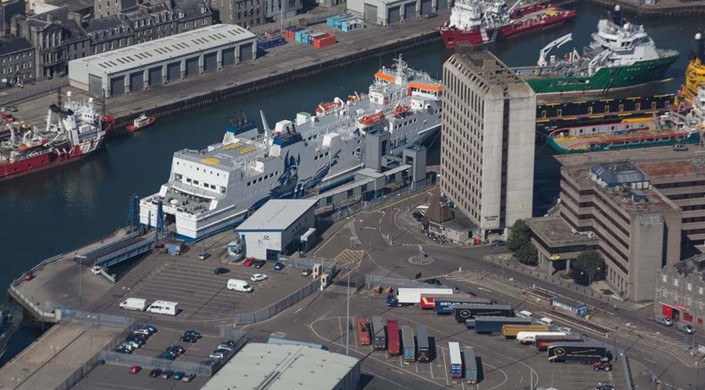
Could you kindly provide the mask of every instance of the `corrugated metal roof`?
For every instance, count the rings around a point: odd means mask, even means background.
[[[243,348],[201,388],[202,390],[245,389],[287,390],[294,389],[336,389],[339,383],[358,363],[358,359],[323,350],[305,346],[293,345],[250,343]]]
[[[260,230],[285,230],[303,214],[317,203],[318,199],[301,199],[293,200],[275,199],[269,201],[241,224],[235,231]]]
[[[218,24],[167,37],[154,40],[99,54],[94,55],[71,61],[72,62],[83,62],[90,68],[97,67],[107,74],[113,74],[136,68],[147,66],[173,58],[177,58],[194,54],[200,51],[219,47],[229,43],[250,39],[254,41],[255,35],[239,26],[233,25]]]
[[[630,163],[611,163],[607,164],[600,164],[592,167],[591,170],[594,174],[598,176],[610,187],[617,186],[623,184],[628,184],[648,181],[646,177],[640,170]]]

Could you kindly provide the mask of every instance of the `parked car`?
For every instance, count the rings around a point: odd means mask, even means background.
[[[688,149],[687,145],[678,143],[673,145],[673,150],[676,151],[687,151]]]
[[[140,372],[142,368],[138,365],[131,365],[129,369],[129,373],[133,375],[134,375]]]
[[[186,374],[183,378],[182,381],[186,382],[190,382],[192,380],[196,377],[196,374],[192,373],[188,373],[190,374]]]
[[[193,336],[189,336],[183,335],[179,338],[180,341],[190,343],[195,343],[199,340],[195,337]]]
[[[201,260],[205,260],[211,256],[208,252],[204,251],[200,253],[199,252],[198,259]]]
[[[676,322],[676,329],[679,331],[689,334],[693,334],[695,332],[694,328],[691,325],[680,322]]]
[[[137,334],[148,336],[150,335],[149,331],[146,329],[137,329],[132,332],[133,335],[139,335]]]
[[[441,286],[442,284],[439,280],[434,278],[429,278],[431,279],[425,279],[423,282],[423,283],[433,285]]]
[[[491,248],[497,248],[503,246],[507,246],[506,241],[498,239],[496,240],[494,240],[491,245]]]
[[[256,259],[252,257],[249,257],[245,259],[243,263],[244,266],[252,266],[256,260]]]
[[[230,348],[234,348],[236,346],[236,342],[231,340],[228,340],[221,342],[220,345],[226,345],[230,347]]]
[[[178,355],[174,352],[168,351],[163,351],[165,352],[161,352],[157,357],[158,358],[170,360],[174,360],[177,356]]]
[[[158,368],[154,368],[150,373],[149,376],[154,378],[158,377],[162,374],[162,370]]]
[[[226,274],[224,273],[228,273],[231,271],[227,268],[223,267],[219,267],[213,270],[216,275]]]
[[[202,338],[202,335],[198,332],[194,330],[188,330],[184,332],[184,336],[189,336],[194,337],[198,339]]]
[[[167,348],[166,351],[176,353],[177,356],[179,356],[185,353],[186,351],[183,347],[178,345],[174,345]]]
[[[173,375],[174,371],[172,370],[166,370],[162,372],[161,378],[164,379],[168,379]]]
[[[435,12],[429,12],[424,15],[425,18],[428,19],[437,17],[439,15]]]
[[[143,344],[133,340],[128,340],[124,342],[126,343],[124,344],[130,345],[133,349],[139,349]]]
[[[252,275],[250,279],[254,282],[264,281],[264,280],[268,279],[268,276],[265,274],[261,274],[257,273],[257,274]]]
[[[222,343],[217,346],[217,350],[216,351],[224,350],[227,351],[233,351],[234,347],[232,347],[226,344]]]
[[[256,260],[252,266],[253,266],[253,268],[259,269],[263,267],[266,263],[266,261],[264,260]]]
[[[212,359],[216,360],[223,359],[225,355],[225,354],[221,352],[215,352],[211,354],[210,353],[209,358]]]
[[[148,336],[143,334],[130,334],[132,335],[128,336],[126,340],[131,341],[137,341],[143,344],[148,340]]]
[[[616,389],[613,385],[609,384],[605,384],[599,383],[598,384],[595,388],[595,390],[616,390]]]
[[[218,347],[218,348],[213,352],[217,354],[219,353],[225,355],[229,354],[231,351],[230,347],[229,349],[228,347],[227,349]]]
[[[284,263],[278,262],[276,262],[273,268],[273,269],[277,271],[281,270],[286,267],[285,266]]]
[[[132,350],[132,349],[125,347],[121,345],[122,346],[118,346],[114,351],[118,353],[131,354]]]
[[[413,211],[412,216],[416,221],[421,221],[424,217],[424,215],[422,213],[418,212],[414,212]]]
[[[175,373],[174,371],[173,378],[175,380],[182,380],[182,379],[185,375],[185,373],[180,371],[176,371]]]
[[[302,276],[307,277],[311,275],[312,274],[312,270],[310,269],[306,269],[301,272],[301,274]]]
[[[125,349],[129,351],[130,353],[134,350],[137,349],[127,342],[122,342],[124,343],[120,344],[118,348]]]
[[[141,330],[146,330],[150,336],[151,335],[154,334],[158,332],[158,330],[156,327],[149,325],[143,325],[143,326],[138,329]]]

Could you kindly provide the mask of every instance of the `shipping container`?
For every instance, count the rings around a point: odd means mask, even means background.
[[[264,50],[279,46],[286,44],[286,39],[280,35],[275,37],[266,37],[258,38],[257,42],[257,46],[259,50]]]
[[[434,309],[437,314],[453,314],[456,305],[467,304],[490,304],[493,302],[491,300],[483,298],[479,298],[468,295],[452,295],[454,296],[442,297],[436,297],[434,304]]]
[[[384,322],[382,318],[378,316],[373,316],[371,319],[371,334],[373,337],[373,343],[374,349],[380,350],[384,350],[386,347],[386,340]]]
[[[549,345],[547,349],[548,353],[548,360],[552,362],[557,362],[576,361],[584,363],[593,363],[604,359],[611,360],[612,354],[608,347],[601,343],[589,342],[560,342]]]
[[[364,20],[355,18],[357,19],[352,19],[342,22],[339,28],[343,31],[346,32],[354,31],[363,29],[365,28],[365,24]]]
[[[336,43],[336,39],[335,36],[331,35],[327,35],[324,37],[318,38],[313,41],[313,46],[316,48],[322,48],[334,45]]]
[[[455,316],[457,323],[464,323],[465,320],[483,316],[508,317],[514,317],[515,313],[514,309],[509,305],[475,304],[461,304],[454,307]]]
[[[517,334],[522,331],[533,332],[548,332],[550,328],[546,325],[504,325],[501,331],[502,335],[508,338],[516,338]]]
[[[428,296],[432,297],[440,295],[453,295],[454,290],[451,288],[398,288],[396,297],[399,305],[403,306],[420,305],[422,296]]]
[[[564,336],[568,335],[564,332],[545,332],[527,331],[518,332],[516,336],[516,340],[520,343],[525,344],[533,344],[535,341],[537,336]]]
[[[400,332],[398,322],[396,319],[391,319],[387,321],[387,351],[390,356],[397,356],[401,354],[400,341]]]
[[[506,324],[517,325],[529,325],[533,322],[529,319],[518,317],[499,317],[484,316],[475,318],[475,329],[476,333],[501,333],[502,326]]]
[[[565,336],[536,336],[535,341],[535,345],[539,351],[545,351],[550,344],[555,344],[563,342],[580,342],[584,341],[582,336],[578,335],[567,335]]]
[[[425,326],[417,326],[416,330],[416,334],[417,352],[418,353],[417,358],[419,362],[429,362],[433,356],[429,347],[429,339],[427,329]]]
[[[401,331],[403,348],[403,357],[404,361],[412,363],[416,361],[416,344],[415,346],[413,327],[406,325],[401,327]]]
[[[588,313],[588,308],[586,304],[566,298],[562,297],[554,297],[549,300],[549,302],[552,308],[556,308],[568,312],[572,313],[578,317],[582,318]]]
[[[294,39],[298,42],[300,42],[307,43],[308,39],[308,35],[312,33],[312,30],[308,29],[301,29],[303,30],[296,31],[294,34]]]
[[[461,379],[463,375],[462,367],[463,365],[462,359],[461,357],[460,346],[458,342],[449,342],[448,345],[449,349],[450,361],[450,375],[452,379]]]
[[[369,320],[364,317],[357,317],[355,321],[355,330],[357,335],[358,343],[363,346],[371,345],[370,333],[369,324]]]
[[[465,379],[468,384],[477,384],[477,379],[478,373],[476,356],[473,347],[468,346],[463,349],[463,359],[465,367]]]

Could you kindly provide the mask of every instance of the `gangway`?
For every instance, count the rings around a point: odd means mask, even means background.
[[[154,247],[156,236],[154,232],[142,235],[135,231],[118,240],[97,248],[81,254],[76,255],[73,259],[85,265],[98,266],[102,268],[106,268],[130,259],[147,252]]]

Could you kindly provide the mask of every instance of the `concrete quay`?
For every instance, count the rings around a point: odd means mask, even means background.
[[[441,36],[437,29],[441,23],[449,17],[450,10],[442,10],[436,18],[412,20],[388,27],[368,25],[365,29],[346,33],[329,27],[324,24],[311,27],[316,31],[323,31],[335,34],[338,42],[332,46],[320,49],[298,42],[289,42],[282,46],[267,50],[263,55],[254,61],[166,85],[155,87],[150,90],[106,99],[106,111],[116,117],[116,129],[121,129],[142,112],[162,118],[175,115],[264,89],[284,85],[294,80],[309,78],[322,73],[345,67],[384,55],[399,53],[412,48],[440,42]],[[16,105],[20,109],[15,115],[18,120],[39,126],[43,125],[47,107],[58,99],[56,92],[51,92]],[[75,98],[88,98],[87,92],[70,87],[62,89],[63,93],[70,90]]]

